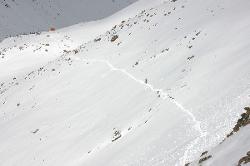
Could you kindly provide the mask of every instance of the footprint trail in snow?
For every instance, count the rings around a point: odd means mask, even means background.
[[[175,99],[161,89],[157,88],[156,88],[152,85],[142,80],[138,79],[134,76],[128,72],[124,69],[115,67],[115,66],[111,64],[108,60],[96,59],[82,59],[77,57],[73,57],[74,59],[88,62],[97,63],[103,63],[107,65],[110,69],[112,71],[116,71],[120,72],[136,82],[147,88],[151,91],[159,95],[159,97],[163,100],[167,100],[171,102],[176,105],[179,109],[189,116],[193,123],[193,126],[195,130],[199,132],[199,136],[189,143],[184,153],[183,158],[182,156],[179,160],[179,163],[175,165],[184,165],[188,162],[189,162],[190,153],[194,147],[198,142],[201,139],[207,135],[207,132],[202,130],[201,127],[201,121],[197,120],[193,113],[187,109],[180,103]],[[96,150],[98,149],[98,151],[110,143],[107,142],[106,144],[102,144],[102,146],[101,147],[97,147]]]

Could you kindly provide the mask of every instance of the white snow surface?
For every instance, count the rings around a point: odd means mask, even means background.
[[[207,161],[202,162],[202,165],[207,166],[218,165],[238,165],[239,160],[243,157],[247,156],[247,152],[249,152],[250,142],[250,134],[249,136],[250,130],[250,126],[247,126],[240,129],[240,130],[232,136],[226,139],[218,145],[212,149],[205,155],[200,158],[210,156],[212,157],[206,160]],[[194,162],[189,165],[192,166],[199,165],[199,161]],[[249,165],[249,163],[245,164],[241,164],[244,165]]]
[[[242,132],[231,138],[241,137],[246,143],[233,140],[233,146],[218,145],[232,129],[245,106],[250,106],[250,39],[250,1],[218,0],[179,0],[175,1],[159,0],[140,0],[111,16],[101,20],[78,24],[55,31],[8,38],[0,44],[0,165],[7,166],[19,165],[24,166],[56,166],[98,166],[102,165],[113,166],[183,166],[187,163],[196,160],[203,151],[212,149],[214,160],[208,160],[205,164],[219,166],[223,163],[234,166],[238,157],[250,150],[249,137],[249,128],[245,128]],[[120,131],[121,137],[113,142],[112,138],[115,131]],[[114,42],[110,41],[116,34],[118,38]],[[235,156],[228,160],[228,154]],[[237,146],[237,153],[232,153]]]

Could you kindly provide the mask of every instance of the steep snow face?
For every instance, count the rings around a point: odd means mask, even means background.
[[[250,81],[250,57],[249,41],[250,31],[249,12],[250,2],[246,0],[239,2],[231,0],[218,0],[198,1],[194,0],[160,1],[141,0],[128,8],[109,18],[88,24],[81,24],[58,31],[7,39],[1,45],[1,54],[5,57],[0,59],[0,129],[1,133],[0,138],[0,163],[5,166],[16,165],[48,165],[97,166],[105,164],[109,166],[126,165],[164,166],[169,165],[182,166],[198,158],[202,152],[218,145],[231,129],[241,113],[242,108],[249,105]],[[224,158],[218,162],[211,163],[218,166],[226,160],[229,165],[233,165],[235,161]],[[248,128],[243,130],[244,140],[249,138]],[[245,154],[249,144],[244,144],[244,152],[238,154]]]
[[[80,22],[84,22],[97,20],[108,16],[135,2],[136,0],[76,0],[42,0],[44,1],[36,0],[0,0],[0,40],[6,37],[24,33],[34,32],[47,30],[52,27],[57,29],[63,27],[72,25]]]
[[[189,164],[192,165],[194,166],[197,165],[229,165],[249,165],[250,163],[250,149],[249,151],[250,143],[250,125],[250,110],[249,106],[244,108],[245,111],[241,116],[233,129],[222,142],[212,149],[209,150],[202,153],[199,159]]]
[[[250,127],[248,126],[243,128],[237,133],[231,137],[226,139],[226,140],[214,148],[208,151],[203,152],[203,153],[199,159],[189,164],[189,166],[195,166],[199,165],[206,166],[214,166],[226,165],[230,166],[239,165],[249,165],[249,161],[248,163],[250,156],[249,146],[250,147],[249,139],[250,141]],[[245,160],[247,164],[243,164],[245,163]]]
[[[250,144],[250,127],[249,126],[242,128],[240,131],[231,137],[225,140],[225,142],[224,142],[213,149],[209,152],[209,155],[211,155],[211,159],[208,160],[204,162],[204,166],[215,165],[236,165],[240,163],[243,165],[244,162],[238,162],[244,157],[249,155],[250,158],[249,150]],[[248,161],[248,165],[250,164]]]

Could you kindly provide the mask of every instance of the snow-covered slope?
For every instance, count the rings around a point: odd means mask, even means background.
[[[136,0],[76,0],[36,0],[0,0],[0,40],[6,37],[26,33],[24,34],[28,34],[31,32],[46,31],[52,27],[57,29],[62,27],[69,26],[81,22],[91,21],[103,18],[108,16],[118,11],[136,1]]]
[[[222,142],[215,147],[209,150],[210,151],[205,151],[201,154],[200,159],[188,164],[189,166],[194,165],[208,165],[206,166],[213,165],[239,165],[237,166],[250,164],[250,149],[249,151],[250,143],[250,134],[249,136],[250,130],[250,109],[249,107],[245,107],[245,112],[241,116],[233,129],[225,138]]]
[[[231,130],[242,112],[242,108],[249,105],[250,95],[249,39],[250,33],[249,9],[250,2],[246,0],[238,2],[231,0],[188,0],[168,1],[158,0],[154,1],[142,0],[115,15],[103,20],[87,24],[81,24],[58,31],[7,39],[1,45],[1,53],[5,55],[0,61],[0,131],[0,163],[5,166],[14,165],[72,165],[97,166],[105,164],[109,166],[126,165],[164,166],[183,165],[199,158],[201,153],[212,148],[220,143]],[[248,127],[243,130],[244,138],[249,138]],[[243,144],[244,148],[244,155],[246,149],[250,149],[249,144]],[[218,164],[228,159],[223,158]],[[228,160],[228,164],[235,164]]]

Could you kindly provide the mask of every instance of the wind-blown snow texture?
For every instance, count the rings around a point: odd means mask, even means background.
[[[249,144],[235,141],[239,138],[247,142],[249,135],[249,127],[244,128],[241,132],[219,145],[232,128],[242,112],[243,108],[250,105],[250,64],[250,40],[249,1],[245,0],[238,2],[231,0],[180,0],[176,1],[150,0],[141,0],[105,19],[88,23],[79,24],[51,32],[8,38],[0,44],[0,151],[0,163],[5,166],[18,165],[46,165],[96,166],[103,165],[114,166],[121,165],[170,166],[174,165],[183,166],[191,161],[194,166],[201,153],[207,150],[212,153],[212,158],[202,164],[207,165],[236,165],[240,157],[250,150]],[[234,157],[227,159],[229,154]],[[234,152],[237,146],[238,152]]]

